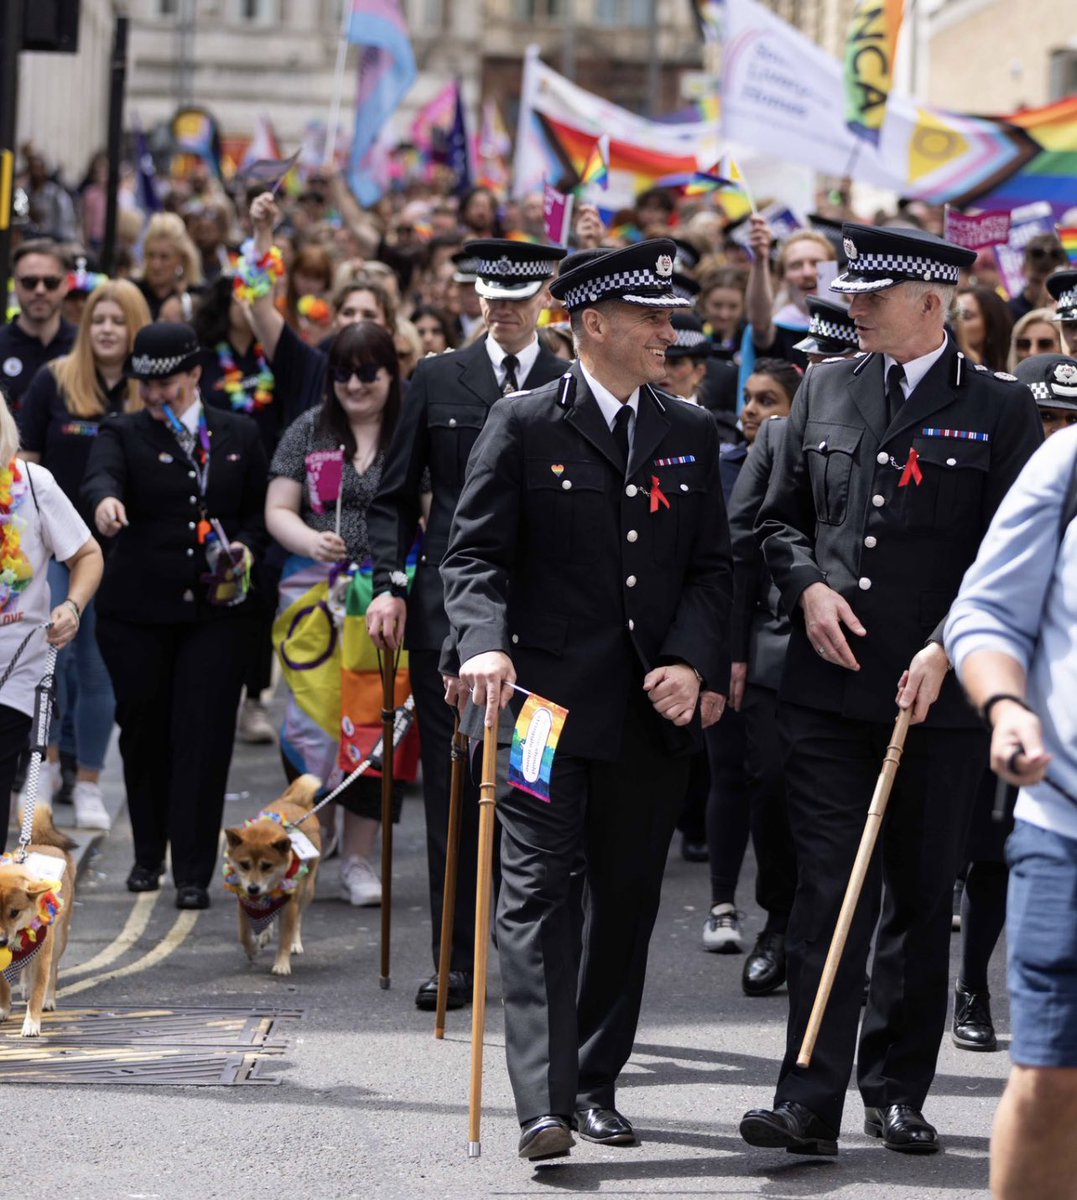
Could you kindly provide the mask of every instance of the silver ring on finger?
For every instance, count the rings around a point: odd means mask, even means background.
[[[826,652],[825,647],[821,646],[815,646],[816,650],[819,655],[825,658]]]

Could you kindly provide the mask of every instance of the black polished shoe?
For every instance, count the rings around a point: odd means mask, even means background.
[[[473,977],[471,973],[451,970],[449,974],[446,1006],[447,1010],[459,1009],[471,1002],[473,991]],[[438,974],[434,973],[428,980],[421,984],[416,994],[415,1003],[417,1008],[424,1011],[437,1011]]]
[[[681,856],[687,862],[700,863],[709,861],[709,852],[708,843],[691,839],[686,835],[682,835],[681,846]]]
[[[177,888],[175,906],[179,909],[197,910],[208,909],[210,905],[210,898],[206,888],[196,885],[185,885]]]
[[[545,1115],[522,1124],[518,1153],[519,1157],[533,1161],[537,1161],[567,1156],[575,1143],[568,1121],[562,1117],[553,1115]]]
[[[787,1101],[779,1104],[774,1110],[752,1109],[743,1116],[739,1129],[740,1135],[749,1145],[768,1148],[784,1148],[791,1153],[822,1156],[837,1156],[837,1133],[807,1108],[795,1102]]]
[[[990,994],[986,992],[969,992],[959,981],[955,987],[952,1039],[957,1047],[968,1050],[989,1052],[997,1050],[998,1045],[990,1010]]]
[[[163,871],[163,866],[155,869],[142,866],[136,863],[131,870],[126,881],[127,890],[136,893],[155,891],[160,888],[160,882]]]
[[[785,934],[764,930],[758,937],[753,948],[746,959],[742,974],[742,989],[747,996],[761,996],[771,993],[786,981]]]
[[[604,1145],[634,1145],[638,1142],[635,1132],[630,1122],[613,1108],[590,1108],[577,1110],[573,1122],[573,1126],[583,1140]]]
[[[893,1104],[883,1108],[865,1107],[864,1131],[867,1135],[882,1139],[885,1148],[905,1153],[927,1154],[938,1152],[939,1146],[937,1130],[926,1121],[920,1111],[908,1104]]]

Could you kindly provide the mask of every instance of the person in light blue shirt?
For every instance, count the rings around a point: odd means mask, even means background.
[[[968,570],[945,627],[945,647],[970,698],[992,726],[991,767],[1001,778],[1021,787],[1006,855],[1011,869],[1007,917],[1013,1070],[997,1114],[992,1147],[992,1189],[996,1200],[1033,1196],[1040,1200],[1071,1195],[1077,1170],[1077,935],[1077,521],[1073,519],[1077,442],[1077,427],[1054,434],[1031,458],[997,511],[974,564]]]

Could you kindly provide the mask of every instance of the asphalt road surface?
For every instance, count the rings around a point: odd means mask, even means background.
[[[354,909],[338,898],[338,859],[325,864],[303,934],[306,950],[287,979],[270,975],[271,950],[249,967],[237,942],[235,900],[216,883],[208,912],[177,912],[169,882],[159,893],[136,899],[123,888],[132,853],[125,815],[87,857],[81,876],[72,941],[60,971],[60,1014],[113,1007],[302,1010],[301,1018],[275,1026],[294,1039],[285,1053],[264,1060],[258,1071],[281,1080],[280,1086],[146,1086],[135,1083],[9,1083],[0,1092],[6,1111],[3,1198],[90,1200],[161,1197],[170,1200],[313,1200],[546,1195],[877,1198],[915,1200],[986,1195],[990,1123],[1009,1066],[1007,1053],[970,1054],[945,1042],[926,1114],[940,1129],[945,1152],[924,1159],[887,1152],[861,1132],[862,1109],[855,1091],[848,1095],[839,1157],[820,1161],[745,1147],[736,1133],[742,1111],[770,1101],[784,1035],[785,993],[749,1000],[739,990],[742,957],[707,954],[699,941],[708,901],[707,867],[683,862],[675,840],[651,954],[649,977],[636,1050],[621,1080],[618,1104],[641,1134],[639,1147],[605,1149],[580,1142],[570,1158],[537,1169],[515,1157],[518,1133],[505,1066],[496,952],[491,957],[481,1158],[466,1158],[471,1008],[450,1014],[446,1040],[433,1039],[433,1017],[414,1008],[414,988],[431,970],[421,801],[410,793],[397,831],[393,881],[392,987],[378,988],[379,909]],[[274,747],[237,747],[225,820],[234,823],[280,793],[282,776]],[[0,1067],[25,1055],[19,1003],[0,1033]],[[999,948],[992,980],[998,1029],[1005,1048],[1009,1024]],[[759,929],[749,861],[740,887],[749,943]],[[110,807],[123,800],[115,754],[106,772]],[[101,1050],[105,1063],[140,1057],[130,1043]],[[71,1059],[70,1051],[53,1051],[45,1063]],[[48,1055],[49,1030],[34,1054]]]

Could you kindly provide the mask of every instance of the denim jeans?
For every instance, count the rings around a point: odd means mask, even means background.
[[[60,652],[57,663],[57,688],[59,720],[53,722],[50,733],[50,744],[74,754],[80,767],[99,770],[103,767],[114,723],[115,703],[111,680],[97,644],[95,607],[92,600],[82,612],[79,629],[74,641]],[[48,577],[53,607],[62,602],[68,592],[69,570],[64,564],[53,561],[48,565]]]

